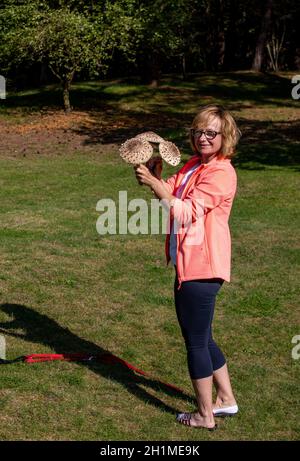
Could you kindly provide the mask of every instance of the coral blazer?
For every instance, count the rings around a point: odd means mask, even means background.
[[[176,264],[179,283],[179,290],[183,281],[199,279],[220,278],[228,282],[230,281],[231,259],[231,239],[228,221],[237,186],[237,176],[230,159],[214,157],[208,164],[201,164],[191,175],[182,192],[181,198],[172,199],[165,244],[166,261],[168,266],[170,260],[169,247],[171,226],[176,222],[177,230],[177,253]],[[175,196],[176,192],[186,172],[199,161],[199,155],[194,155],[178,172],[166,180],[160,180],[170,193]]]

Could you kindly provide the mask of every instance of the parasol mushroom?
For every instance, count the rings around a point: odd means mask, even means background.
[[[134,165],[138,165],[142,163],[146,163],[146,165],[154,175],[155,168],[158,163],[162,163],[162,159],[173,166],[177,166],[180,162],[180,152],[176,145],[171,142],[166,141],[161,137],[152,131],[148,131],[140,134],[124,142],[119,149],[120,156],[126,162]],[[158,144],[159,153],[161,157],[152,157],[153,153],[153,148],[150,143]]]
[[[180,162],[180,152],[178,148],[174,143],[167,141],[162,141],[159,145],[159,152],[162,158],[168,163],[174,166],[177,166]]]
[[[122,144],[119,150],[121,158],[128,163],[136,165],[147,162],[153,154],[153,149],[150,143],[141,139],[131,138]]]
[[[136,139],[141,139],[145,141],[147,141],[151,143],[159,143],[165,140],[162,137],[151,131],[149,131],[140,134],[136,136]]]

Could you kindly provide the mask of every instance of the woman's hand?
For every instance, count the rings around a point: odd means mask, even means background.
[[[135,174],[138,181],[141,185],[145,184],[151,188],[152,192],[159,200],[163,199],[170,204],[174,200],[174,196],[168,192],[168,191],[160,180],[150,172],[148,168],[143,164],[138,165],[134,166]]]
[[[157,179],[144,164],[139,164],[134,167],[136,177],[139,183],[139,184],[143,185],[144,184],[150,187],[152,187],[154,183]]]

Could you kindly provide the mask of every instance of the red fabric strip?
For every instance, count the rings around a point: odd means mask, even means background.
[[[110,353],[97,354],[95,355],[79,353],[65,353],[61,354],[33,354],[24,356],[24,362],[29,363],[37,363],[41,362],[62,360],[65,361],[90,361],[95,360],[101,363],[114,364],[119,363],[139,374],[151,378],[149,374],[137,368],[133,365],[118,357]],[[183,390],[171,384],[162,382],[156,378],[152,378],[165,385],[179,392],[183,393]]]

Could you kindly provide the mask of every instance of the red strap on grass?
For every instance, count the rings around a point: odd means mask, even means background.
[[[114,364],[119,363],[139,374],[151,378],[149,374],[137,368],[133,365],[118,357],[110,353],[106,353],[93,355],[80,353],[64,353],[62,354],[35,354],[24,356],[24,362],[29,363],[37,363],[41,362],[62,360],[65,361],[96,361],[101,363]],[[159,380],[155,378],[156,381],[177,391],[183,393],[183,390],[173,385]]]
[[[70,361],[78,361],[87,360],[89,356],[85,354],[34,354],[30,355],[24,356],[24,362],[29,363],[33,363],[51,361],[61,360]]]

